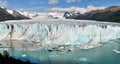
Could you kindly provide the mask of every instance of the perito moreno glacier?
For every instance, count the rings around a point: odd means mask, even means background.
[[[62,20],[64,19],[59,20],[53,19],[54,20],[49,19],[45,20],[46,19],[42,19],[40,20],[23,20],[19,21],[15,20],[13,22],[9,21],[3,22],[0,23],[0,40],[26,40],[34,42],[50,44],[57,44],[74,45],[79,44],[96,43],[103,43],[108,41],[114,39],[120,38],[120,24],[115,23],[103,22],[98,22],[90,20]]]

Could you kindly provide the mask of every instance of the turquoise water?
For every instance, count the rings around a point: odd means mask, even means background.
[[[35,52],[35,50],[31,51],[25,50],[15,50],[14,48],[10,48],[9,51],[10,55],[15,58],[20,59],[24,61],[27,61],[28,60],[34,63],[41,64],[120,64],[120,54],[117,53],[112,51],[114,49],[118,49],[120,47],[120,43],[111,43],[109,44],[104,44],[103,46],[91,49],[85,50],[76,49],[73,51],[61,51],[63,52],[55,51],[51,51],[51,52],[45,49],[40,50],[36,50]],[[112,42],[111,40],[110,42]]]

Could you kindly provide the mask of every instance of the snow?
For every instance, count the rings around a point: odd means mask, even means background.
[[[48,15],[50,15],[54,17],[56,17],[60,19],[64,19],[63,15],[64,17],[64,13],[62,12],[49,12]]]
[[[27,17],[32,18],[37,15],[35,14],[37,13],[32,12],[20,11],[18,11],[19,13]]]
[[[6,10],[9,14],[13,15],[13,10],[8,9]]]
[[[64,13],[62,12],[38,12],[40,13],[36,12],[30,12],[26,11],[28,12],[24,11],[18,11],[19,13],[27,17],[32,18],[36,18],[34,19],[39,18],[53,18],[66,19],[63,17]]]

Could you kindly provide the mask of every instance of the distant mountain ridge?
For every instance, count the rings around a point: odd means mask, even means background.
[[[24,19],[28,19],[30,18],[23,16],[25,15],[22,15],[18,12],[14,10],[10,10],[10,12],[8,11],[9,9],[4,8],[0,8],[0,21],[11,20],[17,20]]]
[[[85,19],[90,20],[92,20],[103,21],[116,22],[120,22],[120,6],[112,6],[107,8],[106,8],[102,10],[95,10],[88,12],[84,14],[76,13],[72,13],[72,14],[68,12],[67,11],[68,14],[65,13],[64,16],[65,17],[69,19],[78,19],[87,20]]]
[[[120,22],[120,6],[112,6],[104,9],[94,10],[93,10],[89,12],[87,12],[83,14],[82,14],[79,12],[33,12],[25,11],[27,12],[23,11],[20,11],[16,10],[18,11],[14,10],[5,8],[0,8],[0,21],[11,20],[16,20],[25,19],[36,18],[34,19],[39,18],[37,19],[42,18],[48,19],[46,18],[59,19],[66,19],[64,18],[69,19],[73,19],[82,20],[80,19],[85,20],[92,20],[103,21],[116,22]]]
[[[32,18],[42,18],[46,19],[46,18],[59,19],[65,19],[64,15],[63,17],[64,13],[65,12],[36,12],[24,11],[18,11],[19,13],[27,17]]]

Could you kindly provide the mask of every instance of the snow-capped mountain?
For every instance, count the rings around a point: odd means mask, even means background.
[[[29,18],[16,11],[11,9],[6,9],[8,8],[4,9],[10,14],[12,15],[17,19],[29,19]]]
[[[64,12],[49,12],[48,15],[50,15],[59,19],[64,19]]]
[[[0,21],[10,20],[14,20],[15,19],[14,16],[13,16],[6,11],[5,9],[1,8],[0,9]]]
[[[38,13],[26,11],[21,11],[17,10],[19,13],[27,17],[32,18],[38,15],[36,14]]]
[[[83,14],[77,13],[72,13],[74,12],[70,13],[72,12],[65,12],[64,17],[66,18],[73,19],[77,19],[82,20],[80,19],[87,20],[85,19],[90,20],[95,20],[102,21],[115,22],[120,22],[120,6],[113,6],[100,10],[93,10],[89,12],[87,12]]]
[[[70,19],[75,18],[81,14],[78,12],[65,12],[64,15],[65,18],[72,18]]]
[[[64,19],[64,13],[62,12],[35,12],[23,11],[18,11],[19,13],[27,17],[32,18],[51,18]]]
[[[22,15],[18,12],[14,10],[5,8],[0,8],[0,21],[11,20],[17,20],[24,19],[28,19],[30,18],[23,16],[25,15]]]

